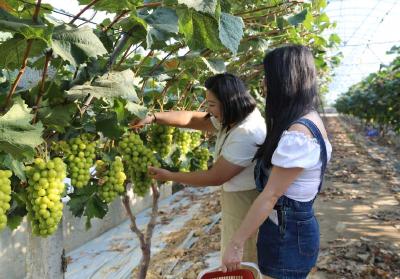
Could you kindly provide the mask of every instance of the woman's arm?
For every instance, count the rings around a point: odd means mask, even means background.
[[[165,125],[188,128],[206,131],[211,132],[216,131],[210,120],[207,116],[207,112],[187,111],[170,111],[168,112],[156,112],[142,119],[132,122],[131,125],[132,128],[138,128],[147,124],[155,123]]]
[[[172,172],[161,168],[149,167],[149,172],[151,177],[157,180],[166,181],[173,181],[194,186],[217,186],[221,185],[235,176],[241,172],[245,167],[239,166],[231,163],[220,156],[211,169],[204,171],[199,171],[184,173],[186,172]]]
[[[242,257],[243,247],[246,240],[255,233],[261,225],[267,218],[270,214],[277,201],[286,191],[295,179],[300,175],[304,168],[289,168],[273,167],[267,183],[263,191],[256,199],[253,203],[241,225],[231,240],[222,258],[222,271],[230,271],[239,268]]]

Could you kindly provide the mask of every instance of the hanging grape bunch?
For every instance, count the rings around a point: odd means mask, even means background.
[[[179,129],[175,129],[174,136],[174,141],[177,145],[177,149],[178,147],[181,151],[181,154],[185,155],[189,152],[191,143],[191,139],[190,132]]]
[[[150,128],[150,132],[149,132],[151,144],[150,145],[151,149],[158,153],[159,154],[161,158],[165,158],[171,151],[172,148],[173,138],[174,127],[163,125],[152,125]]]
[[[208,148],[202,147],[197,147],[193,152],[193,157],[191,160],[190,168],[192,171],[197,170],[207,170],[208,168],[208,161],[210,157],[210,154]]]
[[[26,167],[26,173],[28,180],[28,185],[27,189],[28,197],[27,208],[29,221],[31,222],[33,234],[39,236],[45,237],[53,234],[56,230],[62,216],[63,205],[61,201],[61,195],[64,191],[65,186],[64,181],[66,174],[66,167],[62,159],[57,157],[47,162],[40,158],[35,159],[33,166]]]
[[[148,166],[160,166],[154,155],[152,150],[144,146],[143,142],[137,134],[131,133],[124,136],[118,146],[119,151],[123,158],[124,163],[126,168],[126,172],[134,185],[133,189],[134,193],[140,196],[145,196],[149,190],[151,183],[151,179],[148,175]]]
[[[12,176],[12,172],[8,170],[0,170],[0,231],[6,227],[7,221],[6,213],[9,208],[10,208],[11,192],[11,184],[10,177]]]
[[[90,179],[90,169],[93,165],[96,157],[96,149],[97,141],[93,141],[93,136],[88,134],[84,134],[80,136],[72,139],[68,141],[69,149],[67,158],[68,172],[71,179],[71,183],[74,187],[81,188],[87,185]]]
[[[199,131],[193,131],[195,132],[191,132],[190,135],[191,139],[190,144],[190,149],[192,150],[199,146],[201,143],[201,139],[202,133]]]
[[[101,199],[108,203],[112,202],[117,196],[123,193],[125,189],[124,187],[124,183],[126,179],[126,176],[124,172],[124,168],[121,157],[117,156],[109,167],[105,162],[100,160],[96,161],[96,176],[100,177],[100,181],[98,191]]]
[[[181,153],[179,149],[177,149],[172,153],[170,159],[171,157],[172,166],[175,168],[179,168],[179,167],[181,163]]]

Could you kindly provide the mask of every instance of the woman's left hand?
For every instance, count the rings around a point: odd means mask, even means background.
[[[148,168],[148,172],[150,177],[156,180],[163,181],[167,181],[171,180],[171,174],[173,173],[165,169],[149,166]]]
[[[222,258],[221,270],[224,272],[236,270],[240,268],[240,266],[243,256],[243,244],[239,244],[231,241],[227,247]]]

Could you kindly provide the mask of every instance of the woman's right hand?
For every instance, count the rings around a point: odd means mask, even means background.
[[[129,127],[132,129],[139,129],[145,126],[146,125],[150,124],[154,122],[155,122],[155,118],[154,114],[150,115],[149,115],[142,119],[136,119],[131,122],[130,121]]]

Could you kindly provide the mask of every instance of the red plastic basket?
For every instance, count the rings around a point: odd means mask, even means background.
[[[246,269],[240,269],[235,271],[227,272],[218,271],[208,272],[204,274],[204,275],[199,278],[201,279],[255,279],[254,275],[253,274],[250,270]]]
[[[197,279],[255,279],[262,278],[262,276],[257,266],[253,263],[246,262],[242,262],[241,265],[241,269],[236,270],[231,272],[223,272],[215,269],[218,269],[216,268],[212,268],[204,270],[198,275]]]

